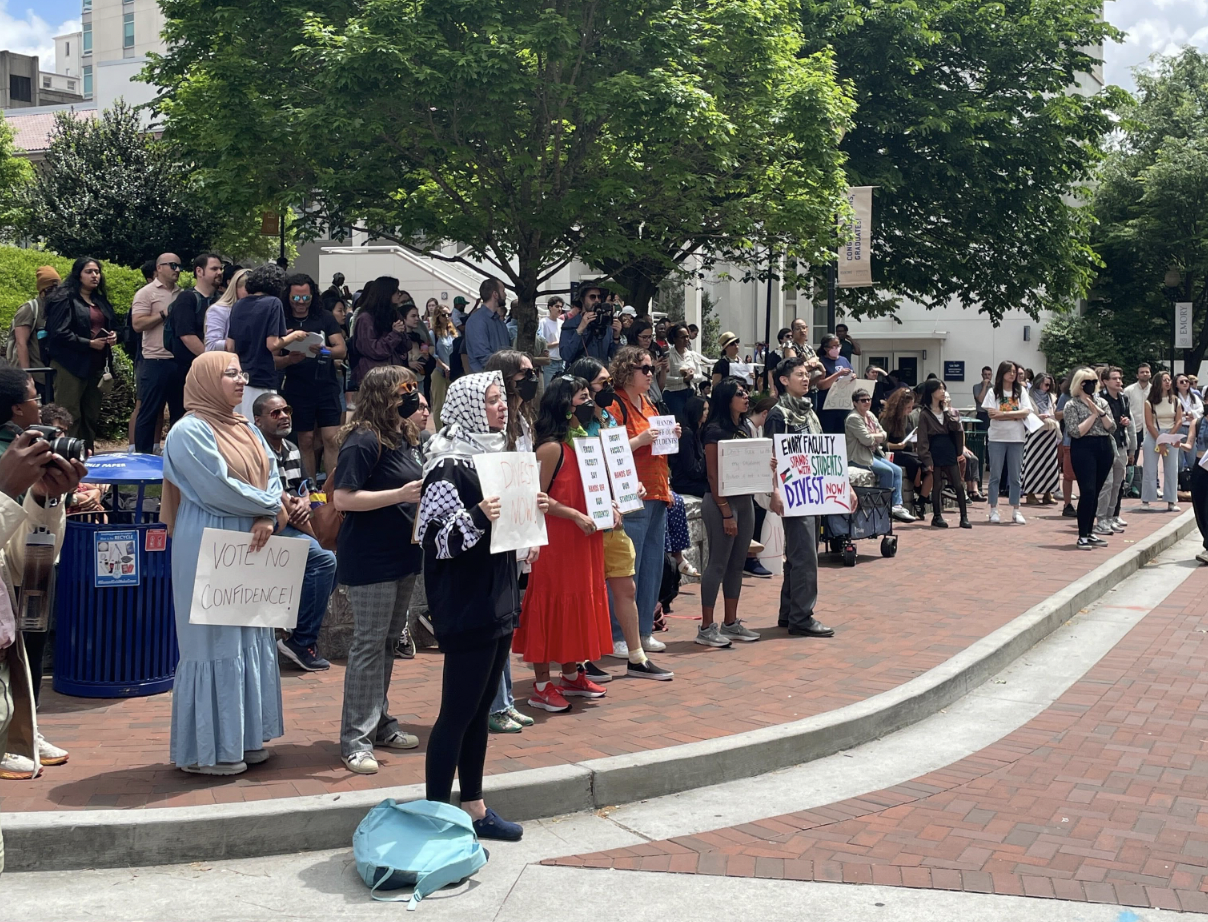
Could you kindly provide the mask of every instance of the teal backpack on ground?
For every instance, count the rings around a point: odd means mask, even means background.
[[[373,808],[359,824],[353,836],[353,850],[358,872],[376,900],[399,901],[409,898],[404,894],[385,896],[378,893],[414,886],[407,909],[414,910],[422,899],[445,886],[462,881],[486,864],[488,855],[477,839],[470,817],[462,810],[449,804],[427,801],[400,803],[388,798]]]

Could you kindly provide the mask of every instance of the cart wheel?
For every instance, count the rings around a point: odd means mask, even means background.
[[[898,544],[898,540],[896,536],[886,536],[882,538],[881,547],[882,557],[889,558],[896,556]]]
[[[848,567],[853,567],[856,565],[857,555],[856,549],[853,545],[849,545],[843,548],[843,564]]]
[[[840,538],[832,538],[829,543],[830,552],[834,554],[842,554],[844,547],[844,541]]]

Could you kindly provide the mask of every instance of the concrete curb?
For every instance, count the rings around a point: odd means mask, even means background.
[[[698,743],[568,765],[487,777],[484,786],[489,802],[512,820],[534,819],[635,801],[751,776],[814,760],[883,736],[928,717],[979,686],[1078,612],[1195,529],[1194,514],[1188,512],[935,668],[898,687],[861,702],[801,720]],[[2,816],[7,871],[24,871],[136,866],[248,857],[348,846],[357,823],[373,805],[388,797],[403,801],[423,798],[422,784],[330,795],[321,795],[199,807],[9,813]]]

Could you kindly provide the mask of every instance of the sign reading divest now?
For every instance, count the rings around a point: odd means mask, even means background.
[[[844,435],[799,433],[775,435],[775,447],[777,462],[777,476],[784,504],[784,516],[789,517],[852,513],[847,469],[846,441]]]
[[[520,548],[545,546],[548,542],[545,520],[537,505],[537,495],[540,489],[539,466],[534,452],[493,452],[476,455],[474,460],[484,498],[498,496],[501,502],[501,515],[491,526],[491,553],[499,553]]]
[[[203,532],[190,611],[190,623],[197,624],[293,629],[296,625],[309,542],[301,538],[270,537],[265,546],[255,553],[250,550],[251,534],[244,532],[205,528]]]
[[[614,496],[622,514],[641,510],[644,504],[640,496],[640,482],[636,473],[636,467],[631,449],[627,429],[619,427],[602,429],[600,434],[611,479]]]

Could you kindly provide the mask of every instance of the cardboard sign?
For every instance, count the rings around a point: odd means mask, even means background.
[[[253,553],[250,549],[251,535],[246,532],[206,528],[203,531],[189,618],[190,623],[197,624],[293,629],[296,625],[307,557],[311,546],[305,538],[271,537],[263,548]]]
[[[874,382],[858,379],[853,374],[837,379],[827,391],[823,410],[849,410],[853,409],[852,394],[858,388],[862,388],[871,393]]]
[[[770,466],[772,439],[732,439],[718,442],[718,487],[722,496],[734,496],[769,492],[772,481]]]
[[[658,416],[649,418],[649,427],[659,432],[652,444],[652,455],[660,455],[677,454],[679,450],[678,439],[674,432],[677,422],[674,416]]]
[[[496,553],[528,547],[539,547],[548,544],[545,518],[537,506],[537,495],[540,490],[539,466],[534,452],[495,452],[477,455],[474,460],[484,497],[498,496],[501,501],[501,516],[491,524],[491,552]]]
[[[138,538],[138,532],[133,530],[111,531],[97,531],[94,536],[95,566],[94,587],[138,586],[140,582]]]
[[[799,434],[779,434],[774,437],[777,462],[777,480],[784,503],[784,517],[852,513],[847,466],[846,440],[844,435],[803,433]]]
[[[574,438],[574,448],[578,463],[588,515],[599,529],[606,529],[611,527],[613,523],[612,498],[609,484],[610,476],[604,457],[604,450],[598,437]]]
[[[601,436],[606,462],[611,478],[613,493],[620,510],[624,514],[641,510],[644,504],[640,496],[640,481],[636,473],[636,468],[629,442],[629,437],[626,429],[619,427],[608,429],[601,429]]]

